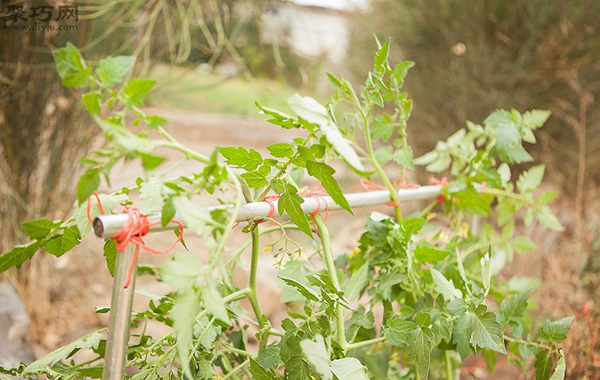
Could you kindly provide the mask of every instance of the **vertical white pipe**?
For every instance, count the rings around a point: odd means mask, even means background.
[[[128,273],[130,265],[136,266],[137,262],[132,262],[134,255],[134,244],[129,244],[124,252],[117,252],[114,275],[114,280],[110,314],[110,319],[108,331],[108,338],[105,353],[105,360],[103,374],[103,380],[121,380],[124,378],[129,334],[131,312],[135,286],[136,272],[135,267],[132,273],[132,277],[128,288],[123,288],[128,278]]]

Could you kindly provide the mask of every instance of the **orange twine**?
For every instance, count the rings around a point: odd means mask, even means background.
[[[128,219],[117,236],[111,239],[116,242],[116,247],[119,252],[123,252],[129,243],[135,244],[132,260],[128,270],[128,276],[124,288],[128,288],[131,283],[136,261],[140,247],[152,254],[163,254],[173,249],[183,238],[183,226],[181,222],[175,219],[171,219],[171,222],[177,224],[180,231],[177,238],[171,246],[162,250],[158,250],[147,246],[142,239],[149,231],[151,226],[158,225],[161,221],[150,222],[145,214],[144,216],[137,208],[127,206],[123,208],[123,213],[128,214]],[[104,215],[105,211],[98,195],[95,191],[93,194],[97,201],[101,214]],[[87,216],[89,221],[92,222],[91,211],[91,198],[87,199]]]

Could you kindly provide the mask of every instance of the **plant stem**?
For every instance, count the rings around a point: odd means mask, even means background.
[[[524,344],[546,350],[550,350],[553,348],[549,346],[544,344],[533,342],[523,340],[510,337],[505,335],[504,339],[508,341],[517,343]]]
[[[444,353],[445,368],[446,376],[446,380],[454,380],[454,377],[453,372],[451,359],[449,350],[445,350]]]
[[[260,344],[261,348],[266,347],[268,334],[268,329],[265,329],[267,322],[267,320],[260,307],[257,296],[256,282],[258,266],[259,246],[259,229],[256,225],[251,232],[252,244],[252,251],[249,284],[250,293],[248,297],[257,320],[260,327],[263,331],[261,334]]]
[[[347,350],[359,349],[360,348],[365,347],[386,341],[385,337],[379,337],[372,339],[358,342],[354,343],[350,343],[346,345]]]
[[[402,214],[399,206],[400,202],[398,196],[398,194],[396,190],[383,169],[377,160],[374,152],[373,145],[370,132],[370,125],[367,117],[363,114],[365,137],[367,147],[368,151],[369,159],[371,163],[389,191],[391,200],[394,205],[394,209],[396,218],[398,222],[402,221]]]
[[[234,369],[225,375],[222,379],[223,380],[229,379],[230,377],[235,376],[235,375],[243,370],[245,366],[247,366],[250,362],[250,360],[248,359],[239,365]]]
[[[318,213],[314,218],[322,245],[326,263],[327,270],[332,283],[337,290],[341,290],[333,257],[329,233],[321,216]],[[337,323],[337,342],[344,351],[347,349],[347,343],[345,335],[345,328],[343,308],[339,303],[336,307]]]

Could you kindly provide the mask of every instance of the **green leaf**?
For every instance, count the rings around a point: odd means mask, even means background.
[[[472,332],[470,340],[470,343],[478,347],[491,349],[491,350],[505,354],[506,352],[503,340],[502,325],[496,321],[495,314],[487,311],[485,305],[480,305],[473,314],[471,330]]]
[[[90,115],[95,116],[99,115],[101,108],[101,104],[104,99],[101,93],[96,91],[86,93],[82,97],[82,101],[86,109]]]
[[[252,149],[248,150],[242,147],[217,147],[218,152],[226,158],[226,163],[233,166],[237,167],[242,168],[248,171],[252,171],[262,164],[263,160],[260,154],[256,150]]]
[[[48,236],[57,226],[55,222],[46,218],[43,218],[24,222],[22,226],[25,233],[29,238],[34,239],[42,239]]]
[[[298,290],[306,300],[317,302],[320,301],[318,294],[309,287],[305,285],[294,279],[278,276],[278,277],[288,285]]]
[[[285,365],[285,380],[311,380],[311,374],[310,365],[304,359],[300,345],[301,338],[297,336],[291,336],[287,335],[280,344],[281,348],[280,354]]]
[[[179,251],[175,251],[173,258],[162,266],[160,270],[161,279],[168,284],[176,291],[185,292],[196,285],[197,279],[204,271],[203,265],[200,259],[196,256],[191,254],[187,254]]]
[[[61,256],[65,253],[69,251],[80,243],[81,236],[77,226],[70,226],[64,230],[63,234],[53,236],[46,244],[44,248],[48,252],[57,257]]]
[[[163,163],[166,159],[166,157],[155,155],[150,153],[146,153],[138,150],[135,152],[138,154],[142,161],[142,166],[147,170],[151,170],[155,169]]]
[[[241,176],[246,182],[249,187],[258,189],[268,185],[268,182],[266,176],[261,173],[257,171],[254,171],[250,172],[246,172],[241,174]]]
[[[366,171],[354,149],[352,147],[350,141],[343,136],[336,125],[329,118],[326,108],[310,97],[305,97],[295,94],[288,101],[288,103],[295,113],[304,119],[319,126],[321,132],[329,143],[333,146],[333,148],[352,168],[360,173],[364,173]]]
[[[455,299],[462,298],[463,296],[462,292],[454,286],[452,280],[447,280],[442,273],[432,268],[430,270],[436,290],[443,296],[446,301],[451,301]]]
[[[426,328],[417,328],[410,333],[408,339],[410,343],[409,348],[409,357],[417,360],[417,370],[421,379],[425,380],[428,378],[430,363],[430,359],[433,348],[432,343],[433,335],[430,329]]]
[[[175,297],[171,312],[171,317],[173,321],[173,330],[176,336],[177,349],[183,371],[187,378],[194,379],[189,364],[191,344],[192,345],[193,327],[196,322],[196,316],[200,310],[199,296],[198,291],[194,288],[186,288],[183,292],[179,292]]]
[[[307,161],[307,168],[308,174],[318,179],[321,183],[331,198],[340,206],[352,214],[352,211],[344,195],[342,190],[337,182],[333,177],[335,170],[326,164],[314,161]]]
[[[148,180],[142,183],[140,190],[141,205],[140,210],[142,214],[146,215],[159,209],[163,206],[163,198],[162,194],[163,186],[163,178],[158,176],[151,176]]]
[[[145,121],[147,128],[153,130],[164,124],[167,120],[164,118],[157,115],[148,115],[145,119]]]
[[[181,196],[173,198],[173,203],[177,211],[181,217],[187,229],[200,235],[204,232],[206,225],[206,221],[211,220],[210,212],[206,208],[200,207],[189,199]]]
[[[547,342],[552,343],[559,343],[566,339],[566,334],[570,331],[570,326],[574,319],[573,317],[566,317],[556,321],[545,320],[538,330],[537,334],[540,339]]]
[[[560,194],[558,191],[549,191],[541,194],[535,201],[536,205],[543,206],[543,205],[547,205],[549,203]]]
[[[91,69],[87,67],[83,58],[77,48],[69,42],[67,42],[66,47],[53,51],[53,56],[58,73],[62,80],[63,86],[73,88],[82,88],[87,86],[90,79]]]
[[[23,371],[23,375],[32,374],[42,372],[48,369],[61,360],[65,359],[81,349],[97,349],[104,335],[100,333],[106,329],[102,329],[89,334],[77,340],[50,353],[28,365]]]
[[[500,304],[498,311],[498,321],[502,324],[506,325],[511,321],[515,321],[523,317],[524,312],[527,308],[530,291],[528,291],[513,296],[510,298],[505,298]]]
[[[273,157],[282,158],[289,158],[293,156],[294,152],[294,147],[292,144],[284,143],[275,143],[277,144],[273,144],[266,147],[269,151]]]
[[[118,254],[116,246],[116,241],[111,239],[106,239],[103,248],[103,254],[105,258],[106,262],[110,275],[114,277],[115,264],[116,260],[116,255]]]
[[[552,230],[557,231],[564,231],[564,228],[560,222],[556,217],[548,206],[542,206],[535,215],[539,223],[543,226]]]
[[[361,291],[368,285],[369,279],[368,275],[369,273],[369,265],[366,261],[356,272],[354,272],[346,284],[344,288],[344,294],[346,299],[350,301],[357,299],[360,295]]]
[[[230,320],[225,304],[214,283],[210,278],[207,285],[202,292],[202,298],[204,302],[204,306],[215,317],[230,326]]]
[[[131,56],[117,56],[115,57],[108,57],[100,61],[98,68],[96,70],[96,74],[98,77],[106,86],[111,87],[122,82],[127,74],[132,70],[135,63],[135,57]]]
[[[290,217],[293,223],[297,225],[300,230],[310,237],[312,237],[311,230],[306,215],[300,206],[305,200],[296,193],[296,189],[292,185],[287,185],[284,193],[283,193],[278,201],[278,210],[280,214],[287,213]]]
[[[428,243],[420,243],[416,248],[414,252],[415,258],[420,261],[426,263],[435,263],[445,258],[449,254],[449,250],[440,249]]]
[[[133,78],[124,86],[123,91],[127,101],[136,106],[142,106],[146,97],[149,93],[156,83],[156,81],[148,79],[141,79]]]
[[[565,379],[566,369],[566,364],[564,354],[562,350],[563,349],[559,349],[559,358],[556,365],[553,375],[551,376],[550,380],[563,380]]]
[[[316,335],[314,341],[307,339],[300,342],[300,346],[309,363],[313,366],[316,372],[320,375],[323,380],[332,380],[332,373],[330,367],[330,355],[326,347],[322,335]]]
[[[541,349],[536,355],[536,359],[534,365],[536,372],[536,380],[549,380],[553,366],[553,361],[547,351]]]
[[[14,247],[8,252],[0,256],[0,273],[5,271],[13,267],[20,267],[23,263],[31,258],[39,249],[43,247],[45,241],[35,241],[29,243],[25,245],[19,245]]]
[[[529,170],[522,173],[517,181],[517,188],[521,193],[528,192],[532,191],[538,188],[541,183],[544,176],[545,169],[545,165],[539,165],[529,169]]]
[[[352,357],[348,357],[344,358],[338,359],[331,362],[331,372],[340,380],[368,380],[367,370],[365,366],[357,359]]]
[[[408,339],[411,332],[417,328],[417,325],[413,322],[402,319],[392,319],[387,322],[388,327],[385,331],[385,337],[388,342],[393,345],[399,347],[405,347],[409,345]]]
[[[260,350],[259,354],[256,359],[259,364],[266,369],[273,369],[277,367],[281,360],[279,353],[280,353],[280,347],[277,345],[270,345]]]
[[[543,126],[552,113],[546,110],[532,110],[526,112],[522,115],[523,117],[523,123],[524,127],[528,129],[533,130],[537,129]]]
[[[473,329],[472,330],[474,315],[475,314],[468,312],[459,317],[458,321],[453,328],[452,341],[456,345],[457,349],[462,359],[464,359],[469,355],[471,351],[471,347],[470,342]]]
[[[175,206],[172,197],[167,197],[164,201],[163,206],[161,212],[161,224],[163,227],[167,225],[175,216],[176,212]]]
[[[260,380],[276,380],[280,378],[270,371],[266,369],[257,361],[251,358],[250,361],[250,372],[252,375],[253,379]]]
[[[79,205],[83,204],[98,188],[100,184],[100,173],[98,169],[90,168],[81,176],[78,182],[77,187],[77,197]]]
[[[520,236],[513,239],[513,247],[517,252],[522,253],[532,251],[534,251],[538,249],[537,245],[530,239],[526,237],[522,236]]]
[[[413,152],[411,146],[407,146],[395,151],[392,158],[395,162],[405,167],[410,169],[414,169],[413,156]]]

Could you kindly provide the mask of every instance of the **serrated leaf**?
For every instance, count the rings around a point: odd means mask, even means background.
[[[387,322],[387,327],[388,327],[385,331],[385,337],[388,342],[393,345],[399,347],[405,347],[409,345],[408,338],[411,332],[417,328],[417,325],[413,322],[402,319],[392,319]]]
[[[365,263],[355,272],[354,272],[346,284],[344,288],[344,295],[347,300],[351,301],[357,299],[360,295],[361,292],[369,282],[368,274],[369,274],[369,263]]]
[[[0,256],[0,273],[5,271],[13,267],[20,267],[23,263],[31,258],[39,249],[43,247],[45,241],[35,241],[25,245],[18,245],[14,247],[6,253]]]
[[[527,308],[530,291],[515,295],[510,298],[505,298],[500,304],[498,311],[498,320],[501,324],[505,325],[511,321],[515,321],[523,317],[523,314]]]
[[[522,253],[527,252],[534,251],[538,249],[537,245],[530,239],[526,237],[522,236],[521,236],[514,238],[512,243],[513,247],[517,252]]]
[[[175,208],[183,220],[186,228],[201,236],[206,226],[206,221],[211,219],[209,211],[205,208],[200,207],[194,203],[189,199],[185,197],[174,197],[173,202]]]
[[[53,56],[57,71],[62,80],[63,87],[82,88],[87,86],[89,81],[89,77],[91,73],[91,69],[87,67],[83,58],[77,48],[72,43],[68,42],[65,47],[53,51]]]
[[[266,369],[273,369],[277,367],[281,360],[279,353],[280,353],[280,347],[277,345],[270,345],[260,350],[259,354],[256,359],[259,364]]]
[[[344,358],[338,359],[331,362],[331,372],[340,380],[368,380],[367,370],[365,366],[357,359],[352,357],[348,357]]]
[[[417,370],[421,379],[425,380],[428,378],[431,354],[433,349],[432,343],[433,335],[431,331],[427,328],[417,328],[410,333],[408,338],[410,342],[409,349],[409,357],[416,359],[417,365]]]
[[[167,225],[174,218],[176,214],[176,209],[173,201],[173,197],[168,197],[163,201],[163,205],[161,211],[161,224],[163,227]]]
[[[529,169],[529,170],[522,173],[517,181],[517,188],[521,193],[533,191],[538,188],[541,183],[544,176],[545,169],[545,165],[539,165]]]
[[[32,220],[24,222],[22,226],[25,233],[29,238],[34,239],[42,239],[48,236],[57,226],[55,222],[49,219],[45,218],[40,219]]]
[[[352,214],[352,211],[349,204],[344,195],[342,190],[337,182],[333,177],[335,170],[326,164],[324,163],[313,161],[307,161],[307,168],[308,174],[318,179],[321,183],[329,195],[334,201],[338,205]]]
[[[140,210],[142,214],[146,215],[150,213],[155,211],[163,206],[163,197],[162,193],[163,189],[163,181],[162,177],[156,176],[152,176],[142,184],[140,190],[141,206]]]
[[[456,323],[453,328],[452,340],[455,345],[456,343],[457,350],[463,360],[471,353],[471,346],[470,341],[472,333],[472,329],[474,314],[469,312],[461,315]]]
[[[267,185],[268,183],[267,179],[265,175],[256,171],[252,171],[254,172],[246,172],[241,174],[241,177],[246,181],[247,185],[251,188],[257,188],[255,189],[261,188]]]
[[[87,170],[80,178],[77,185],[77,197],[79,205],[83,204],[98,188],[100,184],[100,173],[98,169],[92,169]]]
[[[541,225],[552,230],[557,231],[564,231],[564,228],[560,222],[548,206],[542,206],[535,215],[536,218]]]
[[[288,101],[288,103],[295,113],[304,119],[319,126],[321,132],[332,146],[335,151],[354,169],[359,172],[364,172],[366,171],[354,149],[352,148],[351,144],[341,133],[336,125],[330,120],[326,108],[319,104],[316,100],[309,97],[303,97],[298,94],[294,94]]]
[[[470,340],[470,344],[483,348],[487,348],[500,353],[506,353],[503,340],[502,325],[496,321],[495,314],[486,310],[486,306],[480,305],[476,310],[471,320],[472,324],[471,329],[472,332]]]
[[[314,341],[307,339],[300,342],[300,346],[304,354],[315,370],[324,380],[332,380],[332,373],[330,367],[330,355],[327,350],[322,335],[316,335]]]
[[[257,361],[253,359],[250,359],[250,372],[252,375],[253,379],[260,380],[275,380],[280,379],[270,371],[266,369]]]
[[[550,378],[550,380],[563,380],[565,379],[566,371],[566,364],[564,354],[562,349],[559,349],[559,358],[556,365],[553,375]]]
[[[552,113],[546,110],[532,110],[526,112],[522,115],[523,117],[523,123],[524,127],[528,129],[533,130],[537,129],[543,126]]]
[[[407,146],[393,152],[392,158],[395,162],[405,167],[410,169],[414,169],[413,156],[413,152],[411,147]]]
[[[560,194],[558,191],[549,191],[541,194],[535,201],[536,205],[540,205],[541,206],[546,205],[549,203]]]
[[[553,365],[553,360],[546,350],[541,350],[536,355],[536,359],[534,365],[536,372],[536,380],[549,380]]]
[[[306,216],[300,205],[305,201],[295,192],[295,188],[293,186],[287,185],[286,190],[281,196],[278,202],[278,210],[280,214],[287,213],[290,217],[293,223],[297,225],[300,230],[310,237],[312,237],[312,233]]]
[[[320,301],[318,294],[309,287],[293,279],[280,276],[277,276],[288,285],[298,290],[306,300],[317,302]]]
[[[142,106],[147,96],[156,83],[156,81],[149,79],[143,79],[133,78],[123,87],[123,92],[129,102],[136,106]]]
[[[566,334],[569,332],[571,324],[575,318],[572,317],[566,317],[556,321],[545,320],[542,324],[538,330],[537,334],[539,338],[547,342],[554,343],[559,343],[566,339]]]
[[[200,310],[199,304],[200,298],[198,292],[195,288],[190,287],[181,291],[175,296],[174,303],[171,310],[171,317],[173,321],[173,330],[176,336],[177,349],[184,374],[190,379],[194,379],[189,364],[190,351],[192,342],[193,331],[193,327],[196,322],[196,316]]]
[[[178,291],[184,292],[193,287],[197,283],[197,279],[204,271],[202,262],[197,256],[177,251],[175,251],[173,258],[162,266],[160,270],[160,276],[163,281],[170,285],[171,288]]]
[[[108,57],[100,61],[98,68],[96,70],[96,74],[98,77],[106,86],[111,87],[123,81],[125,77],[132,69],[135,63],[135,57],[131,56],[117,56],[115,57]]]
[[[116,260],[117,251],[116,244],[115,240],[110,239],[106,239],[105,243],[103,247],[103,253],[110,275],[114,277],[115,264]]]
[[[230,321],[225,304],[214,283],[210,278],[207,285],[207,286],[203,288],[202,295],[203,302],[205,308],[208,309],[210,313],[220,320],[230,326]]]
[[[260,154],[256,150],[252,149],[248,150],[243,147],[217,147],[218,152],[226,158],[226,163],[233,166],[243,168],[248,171],[252,171],[262,164],[263,160]]]
[[[97,116],[100,112],[101,108],[101,104],[104,98],[100,92],[96,91],[92,91],[87,93],[82,96],[82,101],[85,107],[89,114],[93,116]]]
[[[291,158],[294,153],[294,147],[292,144],[284,143],[278,143],[267,146],[267,148],[273,157],[282,158]]]
[[[422,262],[429,263],[435,263],[445,258],[449,253],[449,251],[444,249],[440,249],[427,243],[417,245],[415,249],[414,254],[416,259]]]
[[[44,247],[46,251],[57,257],[61,256],[79,244],[80,244],[81,236],[77,227],[78,226],[70,226],[64,230],[62,234],[53,236],[45,245]]]
[[[89,334],[77,340],[50,353],[28,365],[23,371],[23,375],[32,374],[44,371],[58,362],[68,357],[81,349],[96,349],[103,337],[102,332],[106,329],[102,329]]]
[[[446,301],[451,301],[455,299],[463,297],[462,292],[454,286],[452,280],[447,280],[444,275],[435,269],[431,268],[430,270],[436,290],[443,296]]]

